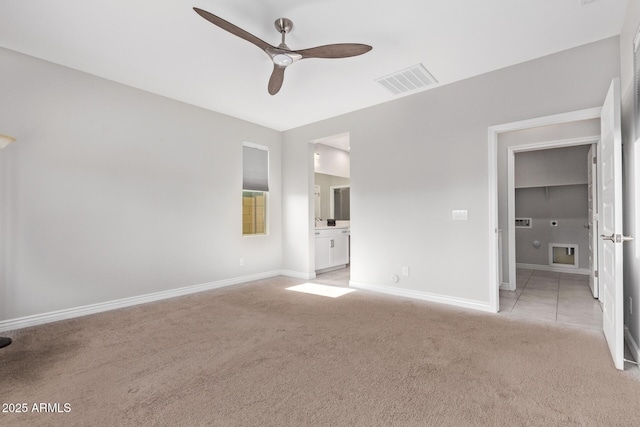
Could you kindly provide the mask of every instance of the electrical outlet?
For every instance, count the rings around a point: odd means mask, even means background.
[[[243,266],[244,264],[244,259],[242,258],[240,258],[239,263],[240,266]]]
[[[409,276],[409,267],[407,266],[403,266],[402,269],[402,276],[407,277]]]

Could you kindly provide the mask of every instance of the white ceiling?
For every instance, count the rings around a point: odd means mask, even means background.
[[[177,0],[0,0],[0,46],[80,70],[154,93],[260,124],[278,130],[284,130],[395,99],[373,80],[421,62],[442,85],[619,34],[628,0],[398,0],[391,1],[371,0]],[[286,17],[294,21],[294,30],[287,38],[287,44],[294,50],[334,43],[363,43],[373,45],[373,50],[365,55],[346,59],[306,59],[287,68],[283,88],[275,97],[267,94],[267,83],[273,66],[268,56],[257,47],[224,31],[203,19],[192,10],[193,6],[209,11],[274,45],[280,41],[272,22],[277,18]]]

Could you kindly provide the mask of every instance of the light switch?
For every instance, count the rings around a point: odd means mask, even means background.
[[[468,211],[466,210],[453,210],[452,213],[452,219],[455,220],[468,220]]]

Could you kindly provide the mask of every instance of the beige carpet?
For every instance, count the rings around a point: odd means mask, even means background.
[[[503,425],[508,426],[638,425],[640,418],[640,384],[635,373],[614,370],[602,333],[527,321],[358,291],[335,299],[284,290],[301,280],[277,278],[12,332],[14,343],[0,351],[0,404],[27,403],[28,413],[0,413],[0,426],[122,426],[145,425],[189,426],[204,425],[229,426],[429,426]],[[33,403],[58,403],[60,412],[33,412]]]

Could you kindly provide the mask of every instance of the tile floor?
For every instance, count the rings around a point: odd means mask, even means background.
[[[316,278],[310,282],[317,283],[326,285],[341,286],[349,286],[350,274],[350,268],[348,265],[347,267],[325,273],[318,274]]]
[[[588,276],[581,275],[518,269],[516,291],[500,291],[500,315],[510,315],[554,322],[589,329],[602,330],[602,310],[599,301],[592,296],[588,283]],[[337,286],[348,286],[350,275],[350,267],[319,274],[313,283]]]
[[[500,313],[510,315],[531,318],[597,330],[602,330],[602,310],[599,301],[593,297],[589,287],[588,276],[573,274],[557,273],[545,271],[518,269],[516,279],[516,291],[500,291]]]

